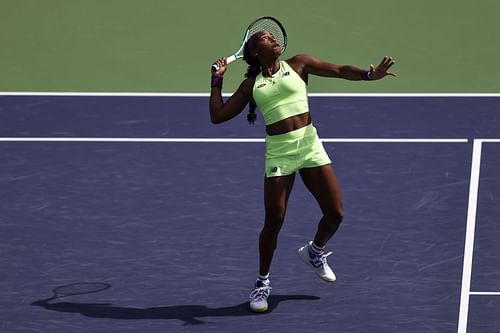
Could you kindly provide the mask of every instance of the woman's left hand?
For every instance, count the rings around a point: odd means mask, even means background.
[[[390,67],[394,65],[395,61],[390,57],[385,56],[381,61],[380,63],[376,68],[372,65],[370,65],[370,69],[369,74],[370,80],[377,80],[381,79],[386,76],[396,76],[396,74],[392,72],[389,71]]]

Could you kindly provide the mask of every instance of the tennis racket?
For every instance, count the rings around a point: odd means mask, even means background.
[[[238,50],[232,55],[227,57],[227,64],[234,62],[235,60],[243,58],[243,52],[245,44],[251,36],[258,32],[265,31],[271,33],[274,37],[281,47],[281,53],[284,53],[287,43],[287,37],[286,32],[282,24],[276,19],[272,17],[266,16],[267,17],[262,17],[255,20],[250,24],[245,32],[242,42]],[[217,64],[213,64],[211,70],[215,72],[219,70],[219,66]]]

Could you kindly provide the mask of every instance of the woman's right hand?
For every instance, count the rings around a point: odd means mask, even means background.
[[[222,58],[221,58],[214,62],[218,67],[218,71],[213,71],[212,69],[212,75],[219,76],[223,76],[227,69],[227,58],[226,57]]]

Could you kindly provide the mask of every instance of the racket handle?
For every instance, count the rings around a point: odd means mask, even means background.
[[[228,57],[227,56],[226,63],[229,64],[235,61],[238,58],[234,55],[232,55]],[[217,64],[213,64],[211,68],[213,72],[217,72],[219,70],[219,66]]]

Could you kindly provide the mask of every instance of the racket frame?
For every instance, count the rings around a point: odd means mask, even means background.
[[[79,282],[75,283],[72,283],[54,288],[52,297],[46,300],[47,301],[68,297],[88,294],[97,293],[111,288],[110,284],[102,282]],[[71,292],[63,292],[63,290],[67,288],[71,289],[71,287],[76,287],[79,286],[89,286],[89,288],[83,290]]]
[[[226,63],[229,64],[239,59],[243,58],[243,51],[244,47],[250,36],[249,35],[251,29],[254,24],[259,21],[265,19],[269,19],[274,21],[279,27],[283,33],[284,39],[284,44],[282,47],[281,55],[285,50],[287,42],[287,37],[286,32],[282,24],[278,20],[273,17],[268,16],[264,16],[256,19],[249,24],[246,30],[241,44],[237,52],[230,56],[226,57]],[[217,64],[213,64],[211,68],[213,72],[219,71],[219,67]]]

